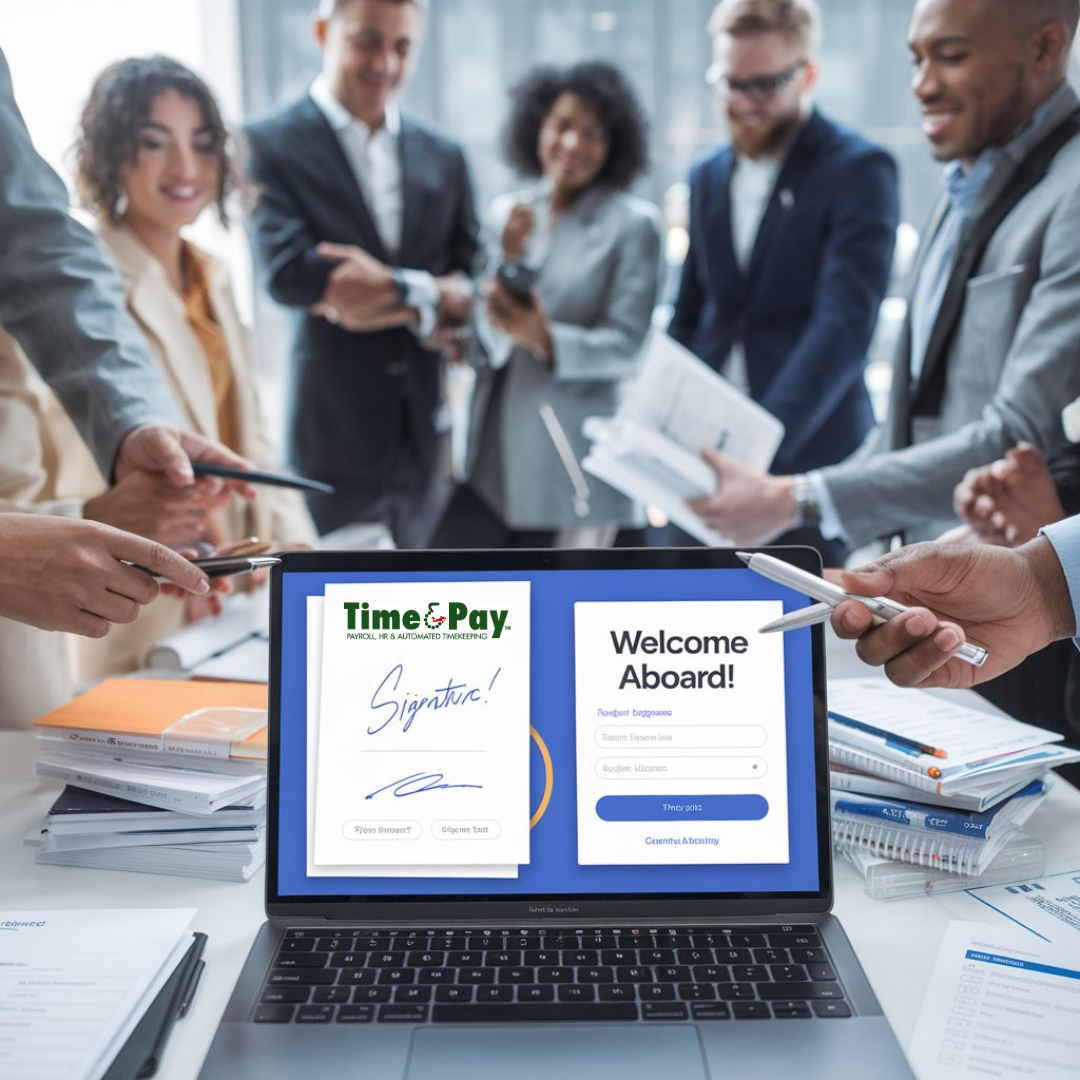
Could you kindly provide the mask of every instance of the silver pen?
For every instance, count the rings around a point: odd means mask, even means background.
[[[848,600],[855,601],[869,610],[879,625],[910,609],[886,597],[865,597],[848,593],[832,583],[767,554],[737,552],[738,557],[752,570],[778,583],[792,588],[823,602],[784,616],[760,628],[760,633],[781,632],[818,624],[828,619],[833,608]],[[966,641],[954,655],[958,658],[977,667],[983,666],[990,655],[986,648]]]
[[[191,559],[191,563],[200,569],[211,579],[227,576],[232,576],[249,573],[261,568],[271,567],[281,562],[279,557],[270,555],[246,556],[237,555],[235,556],[221,556]],[[129,564],[149,574],[159,583],[172,583],[172,579],[162,575],[157,575],[146,568],[135,564]]]

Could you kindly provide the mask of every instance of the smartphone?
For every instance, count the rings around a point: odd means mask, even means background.
[[[514,299],[523,304],[532,304],[532,299],[531,291],[535,284],[538,274],[536,269],[519,260],[504,261],[496,270],[496,279],[499,283]]]

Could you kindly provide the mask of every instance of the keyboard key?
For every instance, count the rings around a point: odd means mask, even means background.
[[[734,933],[730,935],[730,943],[732,948],[744,948],[763,947],[769,944],[764,933]]]
[[[286,936],[286,940],[280,945],[280,952],[288,952],[292,951],[301,952],[309,952],[313,950],[315,945],[314,939],[307,937],[291,938]]]
[[[849,1007],[844,1001],[822,1001],[816,1000],[811,1003],[814,1013],[821,1018],[846,1018],[852,1015]]]
[[[576,1002],[593,1001],[596,997],[596,988],[591,985],[560,985],[557,990],[558,1000],[564,1002]]]
[[[643,984],[638,987],[639,996],[641,1001],[654,1001],[675,1000],[676,996],[675,987],[671,984]]]
[[[491,968],[460,968],[458,971],[458,984],[478,985],[494,983],[495,979],[495,969]]]
[[[676,961],[675,949],[642,949],[639,955],[640,963],[651,965],[673,965]]]
[[[714,983],[731,981],[730,967],[722,965],[700,965],[693,968],[694,981]]]
[[[753,983],[727,982],[716,985],[720,999],[727,1001],[753,1000],[755,996]],[[757,984],[760,986],[769,984]]]
[[[292,1005],[261,1005],[257,1007],[253,1016],[253,1021],[257,1023],[287,1023],[291,1021],[296,1007]]]
[[[368,966],[376,968],[400,968],[405,964],[406,954],[404,951],[391,951],[387,952],[376,952],[371,954],[368,961]]]
[[[563,966],[595,966],[599,964],[599,955],[598,950],[582,949],[580,950],[563,950],[562,955],[562,962]]]
[[[625,983],[642,983],[654,981],[652,973],[650,968],[643,966],[618,967],[616,973],[617,981]]]
[[[773,981],[778,982],[804,982],[807,978],[807,973],[805,968],[801,965],[773,965],[769,968]],[[835,979],[835,975],[831,978]]]
[[[264,989],[261,999],[261,1004],[291,1004],[306,1003],[310,998],[311,988],[307,986],[281,986]]]
[[[465,967],[472,968],[481,966],[483,962],[483,955],[481,951],[477,950],[469,951],[457,951],[448,953],[445,962],[447,966],[456,967]]]
[[[426,1003],[430,1001],[432,996],[432,990],[431,986],[409,985],[401,985],[394,988],[394,1003]]]
[[[836,981],[836,974],[833,968],[828,963],[808,964],[808,971],[810,979],[816,981]]]
[[[503,951],[490,951],[486,954],[484,964],[489,967],[518,967],[522,965],[522,954],[520,950],[505,950]]]
[[[734,965],[731,969],[731,979],[738,982],[760,982],[769,981],[769,971],[765,966],[759,965]]]
[[[771,1015],[769,1006],[763,1002],[751,1001],[736,1001],[731,1006],[733,1014],[736,1019],[769,1019]]]
[[[268,981],[270,985],[326,985],[333,984],[337,979],[337,972],[329,969],[289,968],[291,969],[273,968]]]
[[[330,954],[323,952],[310,952],[308,953],[291,953],[279,954],[274,961],[276,967],[285,968],[321,968],[326,966],[327,959]]]
[[[683,948],[677,951],[677,962],[680,964],[689,965],[710,964],[714,962],[715,958],[713,949]]]
[[[434,968],[441,967],[445,961],[445,953],[441,952],[425,951],[415,951],[409,953],[406,960],[407,965],[411,967],[430,968]]]
[[[294,1020],[297,1023],[328,1023],[333,1019],[335,1010],[333,1005],[306,1005],[298,1007]]]
[[[466,1005],[445,1005],[437,1004],[432,1007],[432,1022],[518,1022],[539,1021],[550,1022],[573,1021],[636,1021],[638,1017],[638,1006],[632,1003],[602,1002],[588,1002],[580,1003],[558,1002],[532,1004],[521,1002]]]
[[[601,1001],[632,1001],[636,1000],[636,991],[633,985],[600,985],[598,988],[598,996]]]
[[[655,968],[655,977],[657,982],[689,982],[691,979],[691,973],[689,968],[684,966],[660,966]]]
[[[555,987],[551,985],[533,985],[518,986],[517,997],[518,1001],[525,1002],[542,1002],[555,1001]],[[612,988],[600,987],[600,998],[604,1000],[604,991]],[[633,1000],[632,993],[629,1000]]]
[[[316,987],[312,998],[312,1002],[319,1003],[337,1004],[349,1002],[352,991],[350,988],[345,986],[334,986],[330,987]]]
[[[721,1002],[711,1002],[709,1003],[695,1003],[691,1005],[691,1014],[693,1019],[706,1021],[711,1020],[726,1020],[731,1018],[730,1006]]]
[[[634,965],[637,961],[637,950],[633,949],[605,949],[600,951],[600,963],[606,966],[627,965]]]
[[[768,944],[773,947],[785,947],[789,948],[800,947],[820,948],[822,943],[817,933],[796,934],[780,933],[769,934]]]
[[[340,1023],[364,1023],[373,1021],[375,1011],[374,1005],[348,1005],[339,1007],[337,1012],[336,1021]]]
[[[473,986],[439,986],[435,988],[435,1002],[469,1003],[473,1000],[474,990]]]
[[[818,982],[820,983],[806,982],[802,983],[791,982],[789,983],[779,983],[758,984],[758,996],[764,1000],[840,999],[844,998],[839,983]]]
[[[523,960],[524,965],[533,967],[548,966],[558,966],[560,961],[560,951],[556,949],[532,949],[524,951]]]
[[[824,948],[793,948],[788,951],[790,951],[792,962],[805,964],[826,962],[828,958]]]
[[[353,1003],[382,1003],[391,1001],[392,988],[388,986],[360,986],[353,990]]]
[[[428,985],[437,984],[445,984],[452,983],[456,977],[456,969],[450,968],[432,968],[430,969],[421,969],[419,973],[419,983]]]
[[[689,1019],[688,1007],[679,1001],[678,1003],[643,1003],[642,1008],[642,1019],[647,1020],[667,1021]]]
[[[510,985],[484,985],[476,988],[476,994],[475,1001],[480,1002],[501,1002],[514,1000],[514,988]]]
[[[377,982],[384,985],[391,985],[410,984],[416,982],[416,972],[410,969],[398,968],[386,968],[379,971]]]
[[[812,1014],[808,1003],[804,1001],[786,1001],[772,1001],[773,1016],[780,1019],[791,1018],[810,1018]]]
[[[579,967],[577,973],[577,980],[581,983],[609,983],[614,982],[614,973],[613,969],[605,967]]]
[[[788,950],[783,948],[768,948],[756,948],[752,950],[754,962],[758,964],[785,964],[791,962],[791,958]]]
[[[753,959],[751,950],[747,948],[717,948],[715,951],[716,962],[726,964],[750,964]]]
[[[378,1022],[389,1023],[416,1023],[426,1021],[429,1009],[428,1005],[404,1005],[393,1004],[380,1006],[377,1016]]]
[[[536,981],[539,983],[568,983],[573,982],[574,978],[573,969],[568,967],[542,967],[537,969]]]
[[[366,963],[368,954],[366,952],[350,951],[342,951],[329,954],[328,966],[338,968],[350,968],[363,967]]]
[[[377,971],[373,969],[341,969],[337,980],[339,985],[347,985],[351,986],[368,985],[374,984],[378,975]]]

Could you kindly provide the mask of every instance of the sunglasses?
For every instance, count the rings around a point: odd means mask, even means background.
[[[762,103],[770,99],[785,86],[791,82],[809,63],[808,59],[803,59],[784,71],[774,74],[760,75],[742,79],[728,77],[716,63],[705,72],[705,81],[715,96],[722,98],[729,98],[736,94],[741,94],[756,103]]]

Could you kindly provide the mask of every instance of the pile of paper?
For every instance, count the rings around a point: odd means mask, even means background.
[[[3,1076],[8,1077],[49,1077],[96,1080],[103,1076],[146,1011],[185,956],[195,937],[189,928],[195,909],[157,909],[153,910],[83,910],[0,912],[0,1013],[3,1017]]]
[[[240,683],[108,680],[36,722],[39,755],[35,763],[36,775],[64,780],[66,789],[26,841],[37,846],[38,863],[91,866],[230,880],[246,880],[265,862],[266,687]]]
[[[829,733],[834,845],[854,863],[871,893],[885,898],[946,888],[950,875],[961,888],[976,880],[1008,880],[1041,872],[1043,845],[1020,829],[1046,795],[1052,767],[1080,759],[1080,752],[1056,744],[1062,735],[922,692],[896,689],[873,679],[848,679],[830,683]],[[907,865],[925,868],[920,889]]]

